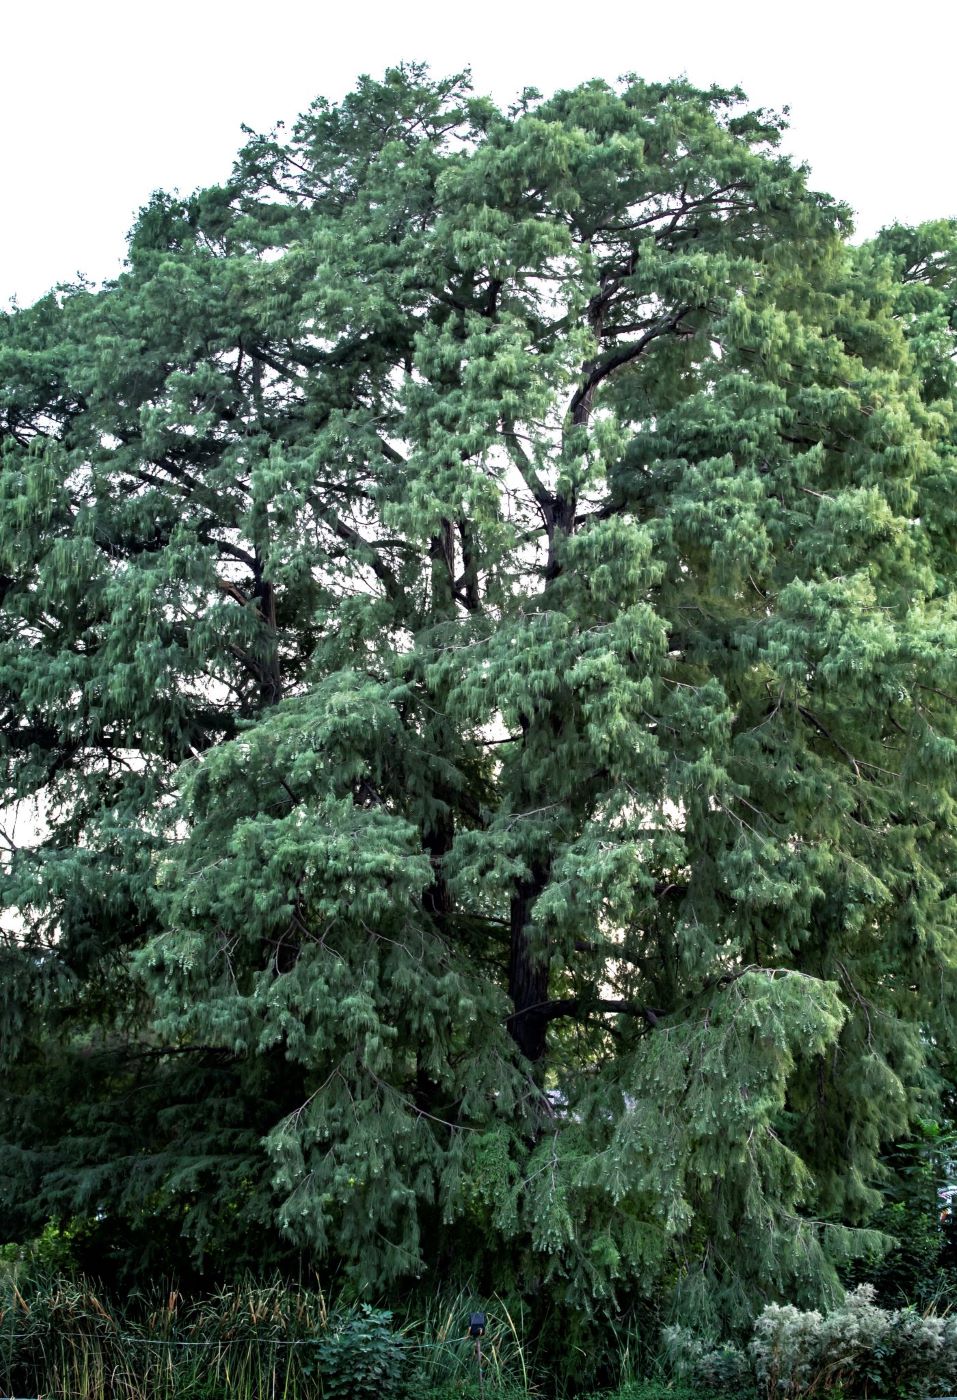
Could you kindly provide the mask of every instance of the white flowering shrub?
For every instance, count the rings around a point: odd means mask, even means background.
[[[749,1350],[756,1378],[768,1400],[808,1400],[837,1391],[846,1400],[904,1400],[948,1393],[957,1381],[957,1317],[923,1316],[911,1309],[891,1311],[875,1306],[873,1286],[864,1284],[848,1294],[842,1306],[825,1315],[815,1311],[804,1312],[792,1306],[768,1305],[758,1318]]]
[[[749,1356],[731,1343],[722,1343],[681,1326],[676,1325],[665,1328],[663,1334],[664,1349],[663,1358],[671,1374],[701,1392],[707,1391],[715,1395],[739,1396],[753,1393],[753,1372]]]

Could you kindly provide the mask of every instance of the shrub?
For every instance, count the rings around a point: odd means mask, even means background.
[[[849,1294],[843,1305],[825,1316],[788,1306],[768,1305],[756,1322],[750,1349],[756,1375],[769,1400],[805,1400],[839,1390],[846,1400],[880,1396],[918,1397],[943,1392],[957,1379],[957,1318],[922,1316],[911,1309],[888,1311],[874,1305],[875,1289],[864,1284]]]
[[[362,1305],[359,1309],[328,1329],[317,1347],[323,1400],[398,1400],[405,1358],[403,1339],[391,1331],[392,1313]]]
[[[684,1327],[672,1326],[663,1330],[665,1366],[698,1394],[705,1390],[723,1396],[754,1392],[753,1371],[748,1356],[733,1344],[720,1343],[712,1338],[703,1337]]]

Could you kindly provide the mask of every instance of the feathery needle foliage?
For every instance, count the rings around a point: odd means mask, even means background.
[[[849,215],[779,152],[781,121],[729,90],[598,80],[501,111],[468,88],[412,65],[366,80],[338,107],[320,100],[289,130],[249,138],[226,182],[184,199],[156,194],[135,223],[126,271],[107,287],[68,286],[0,321],[0,727],[5,802],[32,810],[39,832],[7,842],[0,1012],[0,1205],[10,1239],[74,1217],[121,1276],[192,1267],[212,1275],[320,1255],[361,1290],[397,1287],[427,1270],[586,1311],[659,1294],[739,1319],[768,1297],[827,1298],[841,1260],[883,1243],[864,1227],[880,1200],[881,1154],[953,1085],[955,933],[954,224],[942,222],[851,246]]]

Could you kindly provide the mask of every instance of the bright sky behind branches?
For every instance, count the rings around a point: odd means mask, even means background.
[[[524,85],[545,90],[629,71],[654,80],[685,74],[696,84],[742,85],[755,104],[791,108],[788,150],[811,164],[813,185],[851,203],[864,236],[895,219],[911,222],[957,214],[957,178],[954,59],[957,48],[957,4],[943,0],[893,7],[856,0],[813,0],[787,6],[770,0],[594,1],[492,0],[455,4],[445,0],[336,0],[268,0],[172,0],[140,5],[102,0],[9,5],[3,26],[5,60],[0,95],[0,146],[4,207],[0,223],[0,304],[15,294],[23,305],[79,271],[96,280],[116,274],[135,213],[154,188],[189,190],[227,177],[245,123],[259,131],[294,118],[317,94],[340,99],[363,71],[375,76],[401,60],[426,60],[438,76],[472,65],[476,88],[507,104]]]

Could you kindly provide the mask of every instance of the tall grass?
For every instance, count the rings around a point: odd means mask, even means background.
[[[423,1389],[444,1387],[451,1393],[477,1381],[479,1361],[474,1343],[467,1336],[466,1322],[477,1305],[486,1313],[486,1329],[480,1343],[484,1384],[490,1395],[505,1393],[510,1396],[531,1396],[530,1365],[520,1306],[512,1308],[498,1296],[477,1304],[473,1294],[464,1290],[434,1294],[420,1301],[416,1312],[406,1320],[404,1331],[413,1352],[416,1374]]]
[[[652,1306],[618,1313],[611,1304],[600,1317],[572,1307],[541,1308],[532,1315],[520,1299],[494,1294],[483,1299],[468,1289],[438,1288],[425,1295],[420,1294],[405,1318],[404,1329],[413,1345],[422,1344],[415,1356],[417,1374],[425,1394],[429,1386],[449,1396],[479,1394],[477,1364],[474,1347],[464,1336],[469,1313],[477,1307],[486,1313],[486,1333],[482,1340],[485,1392],[489,1399],[547,1395],[551,1400],[604,1390],[610,1394],[654,1372],[659,1361],[660,1322]]]
[[[73,1400],[205,1400],[227,1395],[235,1400],[293,1400],[316,1395],[316,1346],[329,1328],[329,1312],[322,1291],[274,1283],[225,1289],[196,1302],[172,1292],[151,1298],[132,1297],[120,1312],[90,1281],[58,1277],[44,1281],[8,1277],[0,1283],[0,1388],[8,1395],[41,1395]]]
[[[362,1314],[356,1304],[331,1303],[320,1288],[277,1281],[261,1283],[251,1280],[192,1300],[175,1291],[128,1297],[120,1307],[87,1278],[26,1276],[10,1269],[0,1279],[0,1395],[53,1397],[57,1400],[291,1400],[318,1400],[322,1395],[320,1356],[322,1341]],[[433,1390],[466,1393],[479,1380],[474,1345],[466,1335],[471,1308],[484,1305],[488,1325],[482,1343],[486,1396],[520,1397],[534,1394],[520,1317],[498,1298],[483,1304],[464,1292],[426,1299],[417,1313],[396,1322],[397,1341],[406,1359],[410,1396]]]

